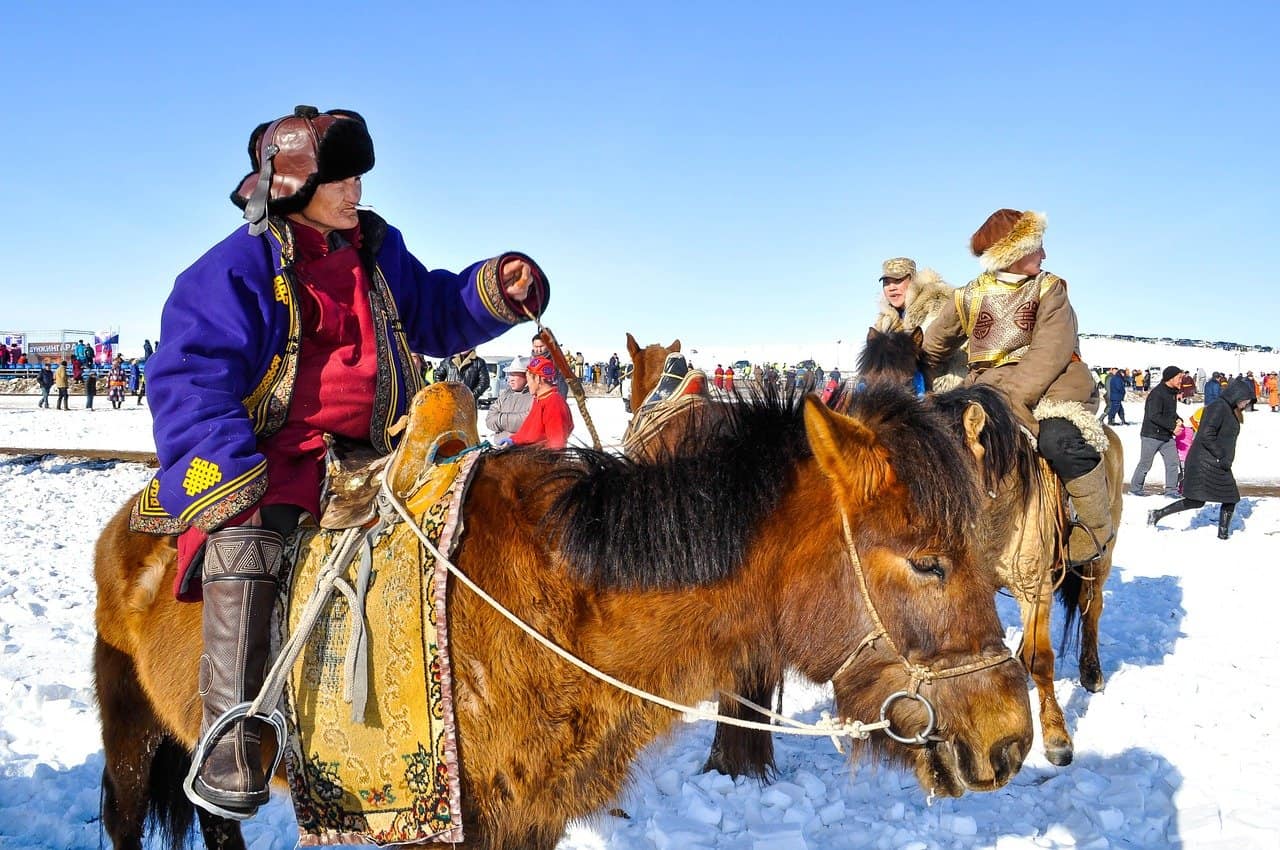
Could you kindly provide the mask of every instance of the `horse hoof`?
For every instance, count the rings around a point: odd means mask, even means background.
[[[1051,747],[1046,746],[1046,756],[1049,762],[1055,766],[1062,767],[1069,765],[1073,759],[1073,747],[1069,744],[1066,745]]]
[[[1100,672],[1094,671],[1085,672],[1081,672],[1080,682],[1083,688],[1091,693],[1099,693],[1104,689],[1105,682]]]

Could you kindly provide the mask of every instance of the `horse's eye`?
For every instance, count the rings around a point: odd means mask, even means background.
[[[931,575],[935,576],[939,579],[945,579],[945,571],[939,559],[935,557],[926,557],[922,558],[908,560],[914,570],[920,574]]]

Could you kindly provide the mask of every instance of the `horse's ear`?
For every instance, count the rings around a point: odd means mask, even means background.
[[[679,339],[676,339],[668,348],[668,353],[675,353],[681,351],[681,343]]]
[[[969,402],[962,416],[962,420],[966,444],[975,457],[979,465],[983,463],[985,456],[985,449],[979,440],[987,421],[987,416],[984,408],[978,402]]]
[[[882,334],[872,325],[868,330],[866,341],[869,343]]]
[[[924,337],[924,331],[918,326],[911,330],[911,338],[914,348],[918,351],[922,348]]]
[[[879,441],[875,432],[856,418],[836,413],[811,394],[805,397],[804,416],[807,437],[819,466],[832,481],[847,509],[854,510],[872,501],[895,480],[886,451]]]
[[[641,349],[631,333],[627,331],[626,338],[627,349],[631,357],[634,357]]]

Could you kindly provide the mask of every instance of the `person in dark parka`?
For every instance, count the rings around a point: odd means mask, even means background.
[[[1232,472],[1237,440],[1243,418],[1243,409],[1256,398],[1251,382],[1236,378],[1223,390],[1219,399],[1205,408],[1197,434],[1187,456],[1184,489],[1184,497],[1163,508],[1149,512],[1148,525],[1154,525],[1162,518],[1177,512],[1202,507],[1206,502],[1215,501],[1221,503],[1217,538],[1228,539],[1230,519],[1241,496]]]

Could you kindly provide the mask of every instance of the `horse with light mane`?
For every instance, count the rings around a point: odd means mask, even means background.
[[[924,790],[943,795],[1000,788],[1017,772],[1033,740],[1025,677],[1003,645],[991,567],[975,557],[971,533],[983,507],[976,472],[959,434],[937,412],[895,387],[869,389],[838,414],[811,398],[766,396],[739,400],[721,422],[692,428],[681,448],[655,461],[582,449],[557,452],[528,448],[486,454],[478,460],[464,503],[469,522],[453,556],[458,568],[532,627],[588,663],[631,685],[689,705],[732,683],[739,660],[755,656],[832,686],[840,717],[870,721],[884,715],[895,735],[877,733],[853,751],[875,751],[911,767]],[[450,584],[448,609],[466,848],[553,848],[570,821],[615,800],[640,750],[679,719],[674,711],[622,692],[538,646],[468,588]],[[200,604],[177,602],[168,591],[176,569],[174,539],[130,532],[127,507],[110,520],[94,551],[98,596],[94,669],[104,737],[103,822],[116,850],[140,849],[149,816],[175,847],[184,841],[195,813],[178,789],[201,727],[197,674],[201,649]],[[200,824],[208,847],[242,850],[239,825],[200,811]],[[415,569],[415,565],[383,563],[378,570]]]

